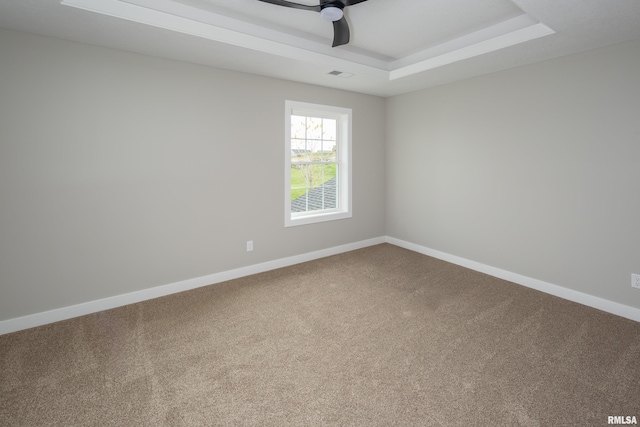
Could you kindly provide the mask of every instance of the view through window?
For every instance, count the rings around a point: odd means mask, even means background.
[[[326,118],[291,115],[291,212],[305,212],[337,208],[336,190],[339,168],[337,161],[336,131],[337,121],[332,118]]]

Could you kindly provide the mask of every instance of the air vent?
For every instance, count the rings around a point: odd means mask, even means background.
[[[335,70],[330,72],[327,74],[337,76],[343,78],[348,78],[354,75],[355,74],[343,72],[341,71]]]

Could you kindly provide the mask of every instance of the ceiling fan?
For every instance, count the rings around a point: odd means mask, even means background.
[[[320,4],[316,6],[296,3],[284,0],[258,0],[264,2],[286,7],[319,12],[322,18],[333,22],[334,30],[334,37],[332,47],[343,45],[349,43],[350,37],[350,33],[348,24],[344,15],[344,7],[351,6],[368,0],[320,0]]]

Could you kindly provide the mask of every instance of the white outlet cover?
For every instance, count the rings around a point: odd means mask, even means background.
[[[632,287],[640,289],[640,274],[633,274],[631,275],[632,283]]]

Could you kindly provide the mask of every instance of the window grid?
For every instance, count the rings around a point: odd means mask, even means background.
[[[337,140],[338,124],[336,119],[292,114],[296,119],[291,124],[292,146],[303,147],[302,160],[294,158],[300,156],[299,152],[292,150],[291,166],[295,169],[300,170],[305,178],[304,187],[292,187],[292,190],[304,188],[306,192],[298,197],[304,199],[304,209],[300,212],[298,203],[292,204],[291,209],[292,214],[296,214],[314,211],[339,208],[339,201],[338,186],[326,186],[326,165],[332,165],[335,169],[335,177],[329,179],[338,179],[339,173],[339,168],[337,160],[339,155]],[[320,204],[311,205],[311,190],[315,190],[320,193]],[[327,192],[333,187],[334,196],[332,204],[327,198]],[[316,168],[320,170],[319,183],[315,183]],[[327,158],[327,148],[331,148],[332,155]],[[302,125],[302,129],[297,129],[295,124]],[[302,130],[303,136],[298,132]],[[299,123],[302,118],[304,123]]]

